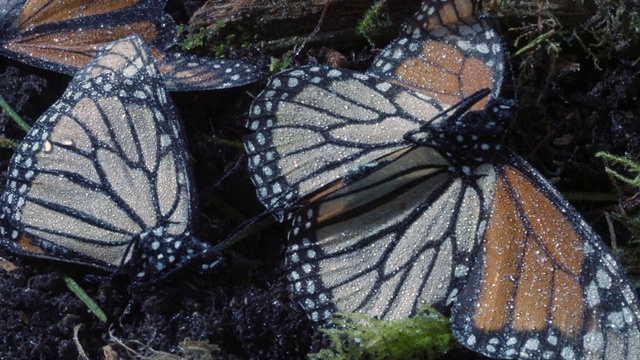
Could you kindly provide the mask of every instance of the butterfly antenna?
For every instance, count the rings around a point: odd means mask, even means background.
[[[428,127],[435,120],[439,118],[444,118],[450,122],[454,122],[458,119],[464,114],[468,112],[468,110],[481,100],[490,94],[491,90],[487,88],[479,90],[468,96],[464,98],[450,107],[444,110],[437,115],[433,117],[430,121],[423,125],[422,128]]]
[[[241,153],[231,168],[224,173],[214,184],[209,187],[207,191],[210,191],[220,186],[228,177],[236,172],[244,162],[246,158],[246,154],[242,153]]]

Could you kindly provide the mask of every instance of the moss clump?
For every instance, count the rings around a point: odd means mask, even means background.
[[[211,31],[203,27],[196,30],[191,30],[188,26],[180,25],[178,29],[179,29],[179,35],[182,40],[178,42],[178,45],[181,49],[186,51],[195,49],[203,46],[212,36]]]
[[[292,61],[293,51],[291,50],[283,54],[281,58],[272,57],[271,62],[269,68],[270,72],[275,73],[282,71],[286,69],[290,66]]]
[[[605,152],[598,152],[595,156],[604,159],[613,165],[622,165],[630,176],[626,176],[615,170],[609,167],[605,168],[606,172],[616,179],[638,188],[640,187],[640,164],[637,160],[625,157],[618,156]],[[627,227],[634,239],[640,239],[640,219],[636,216],[632,216],[622,213],[614,213],[610,214],[613,219],[620,221]],[[623,248],[613,249],[619,257],[623,259],[623,263],[628,264],[639,264],[640,256],[640,249],[636,240],[635,248]],[[636,273],[640,272],[640,268],[626,270]],[[634,284],[637,288],[640,284],[640,281],[634,281]]]
[[[380,22],[380,17],[381,11],[387,0],[378,0],[364,15],[362,19],[359,23],[356,29],[356,33],[363,36],[368,42],[372,46],[374,46],[373,38],[379,28]]]
[[[597,66],[600,59],[609,59],[617,57],[619,53],[624,52],[637,47],[640,36],[640,13],[636,1],[616,0],[596,0],[597,10],[596,14],[585,24],[585,28],[593,35],[595,42],[588,45],[587,49]]]
[[[335,327],[321,330],[328,335],[333,348],[323,350],[315,354],[310,354],[309,358],[314,360],[337,359],[407,359],[415,358],[426,359],[438,358],[454,347],[456,343],[451,332],[449,320],[431,308],[425,307],[419,311],[417,315],[411,318],[394,321],[377,320],[361,314],[339,314],[333,321]]]
[[[625,176],[618,172],[608,167],[605,169],[607,173],[618,179],[635,187],[640,187],[640,163],[634,160],[628,158],[616,156],[612,154],[605,152],[598,152],[595,156],[609,161],[614,164],[623,165],[634,177],[632,178]]]
[[[224,34],[222,30],[226,27],[222,21],[218,20],[213,28],[206,28],[202,27],[197,29],[193,29],[184,25],[178,26],[178,36],[181,40],[176,44],[184,51],[188,51],[200,48],[206,48],[207,55],[217,58],[224,57],[230,50],[247,47],[247,43],[242,41],[241,37],[234,33]],[[238,33],[243,33],[242,29],[238,28]]]

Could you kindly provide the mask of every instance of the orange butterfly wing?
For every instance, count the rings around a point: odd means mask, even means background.
[[[470,278],[454,304],[452,322],[456,337],[465,345],[488,356],[579,359],[591,356],[600,359],[632,359],[640,348],[640,311],[635,293],[626,279],[623,271],[598,237],[554,188],[523,160],[512,153],[505,165],[494,165],[497,176],[490,214]]]
[[[491,357],[549,359],[635,359],[640,352],[639,303],[624,273],[598,237],[552,186],[523,159],[502,149],[500,141],[514,112],[515,104],[498,98],[506,69],[504,45],[488,19],[475,15],[475,0],[434,1],[429,0],[413,18],[404,35],[385,48],[365,75],[342,70],[317,67],[289,70],[274,77],[252,105],[248,127],[255,132],[245,139],[250,172],[260,199],[268,208],[289,210],[292,226],[285,260],[293,295],[314,321],[329,319],[335,311],[354,311],[390,319],[409,315],[423,301],[434,306],[452,304],[454,335],[464,346]],[[488,92],[489,98],[474,102]],[[414,110],[430,106],[430,111]]]
[[[476,16],[476,1],[459,0],[457,1],[427,1],[404,29],[404,34],[387,46],[374,61],[367,73],[411,89],[437,100],[444,105],[453,105],[481,89],[492,89],[492,97],[498,96],[503,80],[505,51],[500,37],[493,28],[491,19]],[[477,110],[484,108],[488,99],[484,99],[474,105],[472,109]]]
[[[66,21],[78,18],[86,17],[103,14],[112,13],[134,7],[139,4],[145,2],[145,0],[103,0],[97,1],[75,0],[56,1],[48,0],[26,0],[23,9],[15,23],[15,28],[21,31],[27,31],[41,25]]]
[[[164,49],[172,45],[175,34],[175,23],[162,9],[164,2],[155,0],[133,1],[129,0],[121,1],[114,0],[93,2],[74,0],[59,1],[55,0],[27,0],[20,4],[15,3],[16,8],[12,13],[14,20],[9,17],[5,21],[12,21],[1,37],[2,53],[6,56],[39,67],[54,71],[72,75],[85,65],[95,55],[97,48],[113,41],[136,34],[149,44]]]
[[[238,61],[201,58],[192,55],[167,52],[175,43],[176,33],[176,25],[172,18],[162,10],[165,0],[108,0],[98,1],[64,0],[27,0],[13,2],[6,11],[3,19],[7,24],[4,33],[0,35],[0,52],[8,57],[40,68],[72,75],[82,68],[93,58],[98,48],[108,43],[133,35],[141,37],[148,45],[170,91],[208,90],[240,86],[256,81],[255,68]]]

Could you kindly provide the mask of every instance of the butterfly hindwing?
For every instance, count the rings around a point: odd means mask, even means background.
[[[108,0],[102,1],[54,0],[12,0],[6,11],[0,15],[4,24],[0,33],[0,53],[10,58],[52,71],[73,75],[87,64],[96,53],[97,49],[106,44],[136,34],[148,44],[169,91],[186,91],[220,89],[241,86],[257,80],[256,68],[238,61],[204,58],[169,51],[174,46],[177,34],[175,21],[162,10],[166,0]]]
[[[171,52],[159,53],[153,52],[158,67],[161,73],[166,86],[173,91],[190,91],[202,89],[222,89],[236,87],[248,84],[256,81],[257,77],[255,67],[247,65],[239,61],[234,60],[214,59],[187,54]]]
[[[181,124],[152,59],[142,40],[138,38],[127,38],[109,45],[74,78],[61,98],[38,120],[17,149],[9,165],[7,189],[2,197],[3,216],[11,228],[2,228],[3,244],[17,253],[85,264],[112,270],[132,261],[140,282],[164,276],[207,250],[208,246],[191,237],[192,213],[195,209],[195,194]]]
[[[453,305],[452,324],[457,338],[465,345],[488,356],[511,358],[517,357],[577,359],[591,357],[599,359],[627,359],[638,354],[640,346],[639,308],[636,295],[620,267],[599,238],[576,212],[545,179],[520,157],[512,153],[504,164],[495,165],[496,180],[494,201],[482,243],[475,256],[475,263],[467,284]]]
[[[479,169],[477,173],[478,182],[471,183],[462,178],[453,178],[448,170],[450,163],[431,147],[408,147],[387,156],[389,162],[365,177],[324,196],[298,212],[294,217],[286,259],[293,296],[316,321],[330,318],[335,311],[363,313],[387,320],[404,318],[414,314],[419,307],[427,304],[442,309],[468,272],[469,265],[467,261],[476,245],[474,240],[488,214],[482,206],[492,194],[490,183],[492,179]]]

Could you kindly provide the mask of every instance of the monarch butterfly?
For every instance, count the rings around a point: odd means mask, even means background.
[[[558,192],[522,158],[500,146],[508,121],[515,116],[516,102],[498,97],[504,77],[506,50],[488,17],[478,16],[473,0],[439,1],[427,0],[399,38],[380,54],[366,74],[318,66],[291,69],[274,76],[251,106],[247,127],[254,131],[244,139],[249,171],[259,199],[281,219],[292,221],[285,263],[293,296],[315,321],[326,321],[337,311],[358,312],[388,320],[411,316],[422,304],[450,310],[453,333],[462,345],[487,356],[501,358],[564,359],[634,359],[640,356],[640,310],[637,297],[619,265],[596,234]]]
[[[62,97],[38,119],[16,150],[8,168],[6,189],[1,198],[0,244],[19,254],[88,265],[112,271],[130,263],[138,283],[153,281],[168,275],[182,266],[197,259],[207,260],[202,268],[207,269],[219,260],[213,247],[196,239],[191,235],[192,213],[196,208],[194,188],[181,126],[175,108],[167,94],[151,56],[142,40],[136,36],[122,39],[104,47],[73,79]]]
[[[162,10],[166,0],[106,0],[94,1],[58,0],[5,0],[0,12],[0,54],[30,65],[57,72],[73,75],[91,60],[100,46],[137,33],[147,43],[169,91],[181,91],[219,89],[241,86],[257,80],[254,67],[238,61],[228,60],[217,60],[166,51],[175,44],[176,26],[171,17]]]

